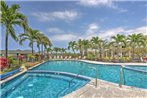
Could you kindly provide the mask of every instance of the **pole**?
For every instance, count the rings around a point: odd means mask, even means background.
[[[94,67],[88,67],[96,71],[96,75],[95,82],[95,87],[97,87],[97,83],[98,75],[98,70]]]
[[[120,84],[119,85],[121,89],[122,87],[122,74],[123,66],[121,64],[120,73]]]

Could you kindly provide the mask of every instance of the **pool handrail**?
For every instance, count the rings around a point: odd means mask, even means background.
[[[96,75],[95,82],[95,87],[97,87],[97,83],[98,75],[98,70],[94,67],[87,66],[90,68],[96,71]]]
[[[71,84],[74,79],[75,79],[80,75],[83,70],[81,70],[78,74],[69,81],[69,88]]]

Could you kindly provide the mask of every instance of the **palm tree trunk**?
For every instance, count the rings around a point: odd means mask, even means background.
[[[134,52],[135,50],[133,46],[132,51],[132,59],[134,59]]]
[[[102,49],[100,47],[100,53],[99,51],[100,55],[100,59],[102,59]]]
[[[6,42],[5,47],[5,57],[8,58],[8,30],[6,28],[6,35],[5,44]]]
[[[42,56],[43,54],[43,43],[42,45]]]
[[[39,61],[41,61],[40,50],[40,45],[38,46],[39,56]]]
[[[95,57],[94,57],[96,61],[97,57],[97,53],[95,48],[94,50],[96,51],[94,51]]]
[[[6,28],[6,35],[5,44],[6,42],[5,47],[5,56],[7,60],[8,56],[8,30]],[[9,63],[9,67],[10,69],[10,65]],[[8,63],[8,62],[7,61],[7,63]]]
[[[75,52],[73,48],[73,50],[75,56]]]
[[[38,47],[39,54],[40,56],[40,44]]]
[[[33,51],[33,41],[32,44],[32,56],[34,52]]]

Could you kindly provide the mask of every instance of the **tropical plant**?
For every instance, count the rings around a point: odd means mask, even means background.
[[[71,41],[68,43],[68,47],[69,51],[71,48],[74,53],[75,55],[76,45],[76,41]]]
[[[126,45],[125,40],[125,36],[123,35],[117,34],[116,36],[112,36],[111,38],[112,40],[111,44],[112,42],[113,46],[120,50],[119,52],[118,50],[118,57],[120,55],[122,58],[122,47]]]
[[[87,55],[87,51],[90,46],[89,40],[82,40],[82,50],[84,50],[84,52],[83,52],[85,56]]]
[[[14,64],[14,60],[12,56],[8,56],[8,57],[9,69],[10,67],[10,66]]]
[[[138,34],[133,34],[128,36],[128,42],[132,49],[132,58],[134,59],[135,48],[140,47],[144,45],[144,38],[142,34],[140,33]]]
[[[32,55],[34,52],[34,48],[33,50],[34,46],[34,43],[37,38],[37,36],[39,32],[38,30],[32,30],[30,27],[28,31],[26,32],[28,33],[23,33],[19,35],[20,39],[19,42],[21,46],[22,44],[22,42],[26,40],[27,40],[31,41],[29,43],[29,45],[32,49]]]
[[[91,41],[90,39],[92,45],[92,49],[96,50],[95,51],[95,55],[97,55],[97,53],[96,52],[99,47],[99,43],[100,41],[99,37],[92,37]]]
[[[76,46],[76,50],[79,50],[80,52],[81,58],[83,55],[83,50],[82,45],[82,41],[83,40],[79,39]]]
[[[56,47],[54,47],[53,50],[55,53],[57,57],[57,54],[60,50],[60,48]]]
[[[8,64],[8,59],[1,57],[0,58],[0,68],[3,72],[3,68],[4,69],[8,67],[9,67]]]
[[[35,60],[35,56],[32,54],[28,54],[27,56],[29,59],[29,61],[33,62]]]
[[[5,56],[7,59],[8,55],[8,38],[10,34],[12,38],[16,41],[18,41],[18,39],[15,32],[14,26],[19,25],[17,26],[23,27],[24,31],[26,30],[28,26],[27,27],[27,23],[26,19],[27,20],[25,16],[21,13],[18,11],[20,7],[19,5],[15,4],[14,4],[9,7],[4,1],[0,1],[1,7],[1,11],[0,15],[1,15],[0,23],[5,26],[5,31],[6,29],[5,34],[6,32],[5,41]]]
[[[44,36],[42,36],[41,44],[42,46],[42,55],[44,50],[43,51],[43,46],[46,50],[47,47],[51,47],[52,45],[52,44],[48,37]]]

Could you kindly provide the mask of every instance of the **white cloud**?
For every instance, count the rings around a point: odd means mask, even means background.
[[[145,35],[147,35],[147,26],[141,26],[143,27],[138,27],[140,28],[126,30],[125,33],[126,35],[136,33],[136,34],[141,33]]]
[[[47,32],[52,33],[64,33],[64,31],[58,28],[54,27],[55,28],[49,28],[48,27]]]
[[[112,3],[115,1],[109,0],[80,0],[78,4],[89,7],[102,7],[100,6],[108,7],[112,9],[116,10],[120,12],[126,12],[129,10],[121,8],[117,6],[115,5],[117,4]]]
[[[136,34],[141,33],[145,35],[147,35],[147,26],[142,26],[144,27],[140,27],[132,29],[127,29],[120,27],[107,30],[99,33],[98,36],[102,38],[107,39],[111,38],[111,36],[115,36],[117,34],[122,34],[127,35],[131,34],[136,33]]]
[[[136,33],[136,34],[141,33],[145,35],[147,35],[147,26],[144,26],[136,28],[128,29],[121,27],[114,28],[110,29],[104,30],[103,31],[99,29],[100,27],[95,23],[91,23],[91,25],[90,23],[88,27],[90,27],[86,29],[88,30],[85,30],[85,33],[73,33],[73,32],[66,34],[68,33],[63,33],[57,34],[56,32],[56,35],[50,36],[51,40],[54,41],[60,41],[64,42],[75,41],[81,39],[90,39],[95,36],[97,36],[103,39],[110,39],[111,37],[116,35],[117,34],[122,34],[127,35],[131,34]],[[91,31],[90,33],[86,33],[89,31]]]
[[[92,23],[88,26],[88,30],[85,32],[89,35],[95,33],[98,31],[99,27],[96,23]]]
[[[79,13],[75,11],[71,11],[73,10],[67,11],[68,10],[64,11],[60,11],[48,12],[35,12],[31,14],[36,17],[39,21],[44,21],[42,22],[49,21],[59,19],[59,20],[70,21],[75,20],[79,15]]]
[[[51,40],[56,41],[70,41],[78,39],[77,38],[77,36],[73,34],[59,34],[55,35],[51,37],[50,36]]]
[[[82,5],[91,7],[92,6],[112,6],[112,1],[110,0],[80,0],[80,4]]]

